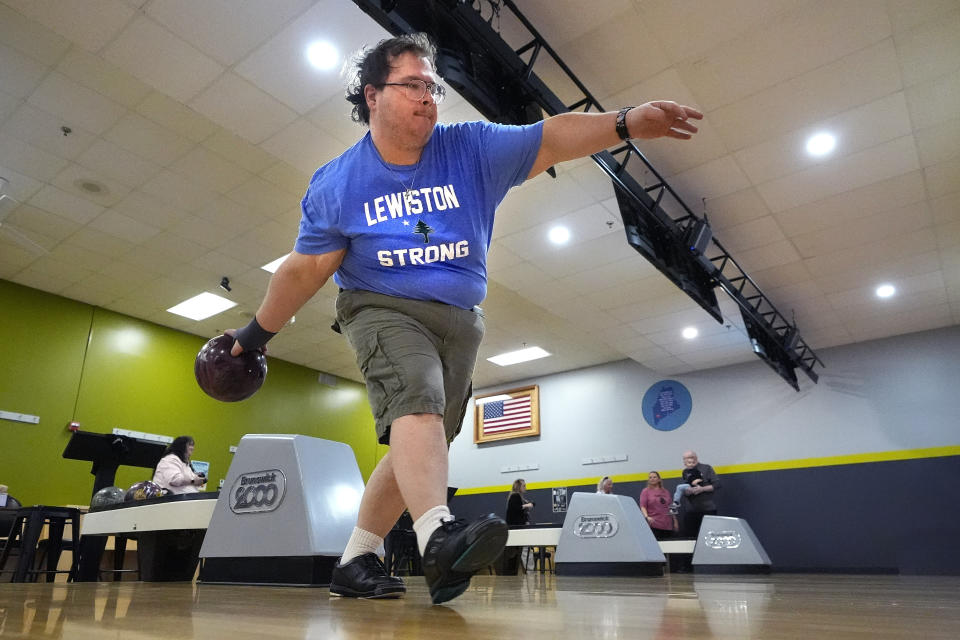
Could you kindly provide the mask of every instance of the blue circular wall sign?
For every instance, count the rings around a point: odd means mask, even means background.
[[[692,409],[692,398],[686,387],[680,382],[673,380],[661,380],[650,387],[645,394],[642,401],[642,413],[647,423],[655,429],[662,431],[672,431],[683,425],[689,417]]]

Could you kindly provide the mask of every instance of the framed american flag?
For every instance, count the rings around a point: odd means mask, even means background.
[[[539,390],[537,385],[475,397],[475,412],[474,443],[481,443],[514,438],[540,435],[539,410]]]

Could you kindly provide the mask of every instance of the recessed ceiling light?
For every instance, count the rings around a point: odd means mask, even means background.
[[[492,357],[488,358],[489,361],[500,366],[506,366],[550,356],[551,354],[539,347],[530,347],[519,350],[505,353]]]
[[[682,336],[686,339],[690,340],[696,338],[699,334],[699,330],[695,327],[687,327],[682,330]]]
[[[832,152],[836,145],[836,138],[831,134],[822,132],[814,135],[809,138],[806,144],[806,149],[809,154],[817,157],[826,155]]]
[[[180,303],[168,309],[166,311],[194,320],[201,320],[210,317],[235,306],[237,303],[212,293],[204,292]]]
[[[307,49],[306,55],[312,66],[320,70],[328,70],[334,68],[337,64],[339,60],[339,54],[337,50],[333,45],[326,41],[317,41],[310,44]]]
[[[271,273],[275,273],[279,267],[282,262],[290,255],[288,254],[280,257],[260,268]]]
[[[877,287],[876,291],[876,295],[881,298],[888,298],[894,295],[896,291],[895,286],[888,284],[884,284]]]
[[[550,241],[559,245],[566,244],[570,238],[570,231],[566,227],[560,226],[556,226],[551,228],[548,234]]]

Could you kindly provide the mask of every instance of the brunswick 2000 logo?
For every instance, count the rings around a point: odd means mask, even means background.
[[[618,523],[616,517],[612,514],[597,514],[595,515],[583,515],[578,517],[574,523],[573,532],[576,536],[583,538],[609,538],[614,536],[618,530]]]
[[[231,510],[236,514],[269,512],[276,509],[281,503],[285,493],[286,480],[283,472],[277,469],[252,472],[243,474],[235,480],[230,490],[229,503]]]

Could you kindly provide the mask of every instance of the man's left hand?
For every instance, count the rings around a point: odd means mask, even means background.
[[[699,120],[703,118],[703,114],[694,108],[678,104],[672,101],[652,101],[630,110],[627,115],[627,127],[631,138],[650,139],[662,137],[670,137],[680,139],[690,139],[692,134],[697,132],[698,128],[688,120],[693,119]]]

